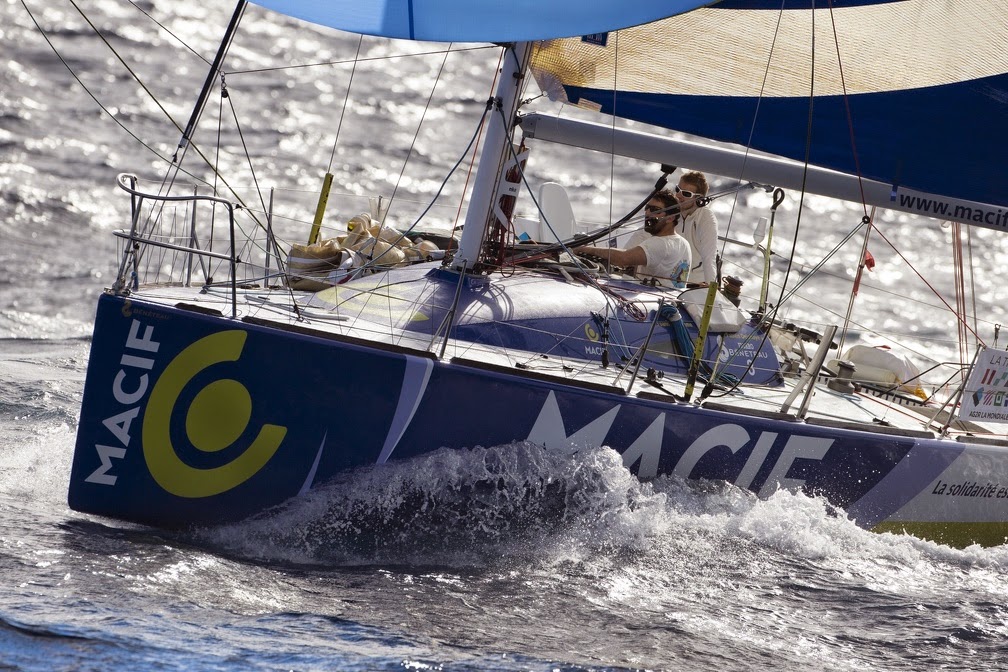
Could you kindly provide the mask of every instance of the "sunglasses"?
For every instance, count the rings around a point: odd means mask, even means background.
[[[682,189],[677,184],[674,189],[676,194],[682,194],[684,198],[692,198],[701,194],[700,193]]]
[[[644,209],[645,213],[660,213],[666,211],[667,207],[663,205],[656,206],[647,204]]]

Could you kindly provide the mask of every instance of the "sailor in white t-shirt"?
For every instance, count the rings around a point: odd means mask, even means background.
[[[692,260],[689,242],[676,233],[677,209],[676,199],[670,190],[664,189],[655,194],[645,207],[645,224],[643,229],[636,232],[630,238],[626,249],[604,247],[584,246],[574,249],[575,253],[601,258],[611,265],[626,268],[635,267],[637,277],[656,280],[659,284],[669,287],[685,287]]]

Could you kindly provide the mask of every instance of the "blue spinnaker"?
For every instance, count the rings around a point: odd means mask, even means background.
[[[394,38],[451,42],[500,42],[538,40],[596,33],[642,24],[712,4],[709,0],[616,0],[518,0],[341,0],[252,0],[256,4],[290,16],[350,32]]]

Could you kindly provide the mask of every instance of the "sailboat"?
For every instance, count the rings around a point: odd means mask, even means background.
[[[256,0],[260,7],[342,31],[400,39],[500,44],[496,87],[473,130],[481,152],[461,234],[438,237],[422,225],[389,226],[380,199],[332,238],[320,233],[331,175],[324,180],[308,242],[279,235],[269,207],[253,208],[221,184],[211,193],[170,191],[247,5],[239,1],[171,166],[156,180],[123,173],[116,179],[131,207],[114,283],[100,294],[69,486],[69,505],[77,511],[164,528],[214,525],[253,517],[305,494],[341,473],[451,449],[529,442],[547,447],[609,446],[637,477],[722,481],[766,498],[782,488],[822,498],[865,530],[908,534],[957,546],[1002,544],[1008,540],[1008,440],[1000,422],[1008,419],[1008,354],[975,333],[967,360],[930,391],[920,370],[899,352],[858,343],[834,314],[803,326],[780,312],[804,280],[770,278],[781,244],[772,236],[783,195],[819,194],[855,203],[864,213],[845,241],[876,234],[875,213],[883,209],[1004,231],[1008,214],[999,149],[1008,147],[1008,129],[998,123],[1008,99],[1008,19],[994,2],[942,3],[927,1],[632,2],[546,3]],[[721,231],[724,256],[737,244],[754,260],[751,299],[729,275],[697,287],[666,286],[576,254],[579,246],[617,244],[643,221],[640,209],[685,166],[721,179],[707,200],[746,193],[767,201],[766,215],[750,243]],[[563,187],[530,188],[524,171],[532,144],[549,143],[630,157],[655,167],[656,185],[635,208],[588,232],[580,229]],[[539,92],[571,115],[525,109]],[[969,26],[969,38],[957,37],[948,26]],[[533,216],[516,215],[525,202]]]

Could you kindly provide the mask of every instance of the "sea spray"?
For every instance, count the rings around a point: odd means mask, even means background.
[[[618,453],[608,448],[574,448],[551,451],[532,443],[520,442],[495,447],[458,450],[443,449],[420,457],[351,471],[252,520],[199,533],[241,556],[299,564],[418,563],[440,564],[479,563],[502,554],[524,555],[561,538],[574,544],[607,545],[636,543],[650,532],[654,521],[660,521],[666,496],[654,493],[649,485],[640,482],[624,467]]]

